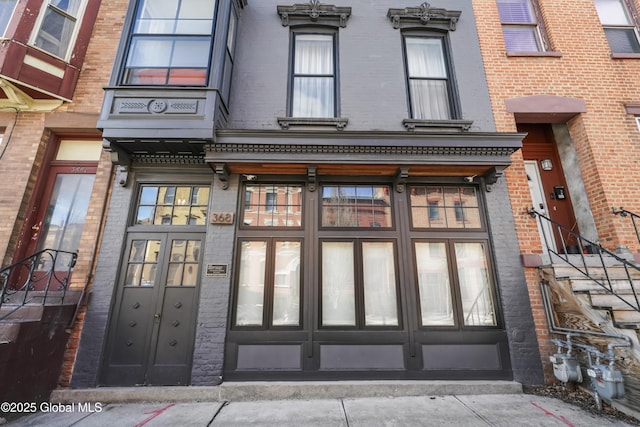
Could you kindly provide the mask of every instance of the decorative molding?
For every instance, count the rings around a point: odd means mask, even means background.
[[[313,165],[314,166],[307,166],[307,179],[308,187],[309,191],[313,192],[316,191],[317,185],[317,166]]]
[[[462,11],[451,11],[439,8],[434,8],[427,2],[423,2],[420,6],[414,7],[408,7],[401,9],[390,8],[386,16],[392,21],[394,29],[407,28],[420,28],[435,29],[449,31],[455,31],[457,23]]]
[[[6,98],[0,99],[0,108],[13,109],[17,111],[40,112],[52,112],[62,105],[63,105],[64,101],[57,99],[35,99],[7,80],[0,78],[0,90],[5,93]]]
[[[486,192],[491,192],[493,189],[493,185],[504,175],[504,171],[505,167],[503,166],[495,166],[483,176],[484,180],[484,186]]]
[[[163,114],[198,114],[198,100],[194,99],[173,99],[151,98],[122,98],[114,100],[114,110],[116,114],[150,114],[154,115]]]
[[[281,18],[282,24],[284,26],[306,24],[312,23],[344,28],[351,14],[351,7],[340,7],[333,5],[321,4],[319,0],[311,0],[307,3],[303,4],[294,4],[290,6],[277,6],[277,11]]]
[[[410,132],[414,132],[417,128],[421,128],[437,132],[444,130],[464,132],[469,131],[473,122],[468,120],[434,120],[412,119],[404,119],[402,122],[404,127]]]
[[[310,118],[288,117],[278,117],[277,121],[281,128],[287,130],[292,126],[323,126],[336,127],[337,130],[344,130],[348,123],[348,118]]]
[[[628,102],[624,103],[624,106],[627,114],[638,116],[640,116],[640,102],[635,101],[637,102]]]
[[[398,193],[403,193],[405,190],[406,186],[406,182],[409,176],[409,167],[400,167],[396,175],[394,182],[395,188]]]
[[[229,183],[228,184],[229,175],[229,171],[226,163],[212,163],[212,167],[221,184],[221,188],[224,190],[228,189]]]

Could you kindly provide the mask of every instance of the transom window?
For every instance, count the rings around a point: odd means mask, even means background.
[[[336,75],[335,34],[307,34],[294,32],[293,36],[291,89],[290,90],[290,117],[329,118],[336,117]]]
[[[537,4],[533,4],[533,0],[498,0],[497,3],[505,42],[507,51],[522,52],[530,52],[543,51],[542,33],[537,16]]]
[[[255,184],[245,185],[245,193],[243,211],[243,226],[250,227],[301,227],[302,223],[302,185]]]
[[[135,221],[135,225],[206,225],[207,215],[209,199],[209,187],[199,186],[165,186],[145,185],[141,187],[137,208]]]
[[[406,35],[404,39],[406,58],[406,64],[411,113],[412,119],[448,120],[452,118],[451,91],[443,37],[420,37]]]
[[[86,4],[86,0],[47,0],[40,25],[33,41],[35,46],[61,58],[66,58],[75,35],[80,17],[84,10]],[[2,16],[2,7],[0,7],[0,21]],[[5,30],[0,25],[0,30]]]
[[[5,32],[7,27],[13,13],[17,0],[0,0],[0,38]]]
[[[451,228],[478,229],[482,228],[478,198],[475,187],[416,186],[411,186],[410,193],[411,217],[413,227],[418,229],[423,228]]]
[[[357,185],[327,185],[322,187],[322,227],[391,228],[393,225],[391,215],[391,188],[387,186]]]
[[[128,52],[125,64],[123,83],[135,85],[174,85],[203,86],[207,84],[207,80],[212,39],[214,11],[216,2],[211,0],[140,0],[135,21],[132,28]]]
[[[595,5],[609,43],[612,52],[617,53],[640,53],[640,44],[638,40],[638,29],[629,12],[633,6],[632,2],[628,2],[625,0],[595,0]]]

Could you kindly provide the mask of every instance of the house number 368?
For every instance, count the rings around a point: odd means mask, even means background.
[[[233,224],[234,219],[234,215],[233,213],[223,212],[212,212],[210,218],[211,225],[212,224]]]

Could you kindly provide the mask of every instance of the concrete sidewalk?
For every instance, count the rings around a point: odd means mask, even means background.
[[[166,402],[152,403],[94,403],[81,405],[81,402],[52,405],[43,409],[55,412],[33,414],[12,422],[8,426],[89,427],[227,426],[403,426],[597,426],[624,426],[629,424],[594,415],[577,407],[552,398],[515,393],[509,394],[407,396],[397,397],[365,397],[309,400],[271,400],[249,401],[181,403]]]

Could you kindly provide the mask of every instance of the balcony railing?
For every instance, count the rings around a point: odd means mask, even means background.
[[[0,320],[5,319],[25,305],[46,305],[47,299],[55,298],[59,303],[63,303],[67,293],[70,276],[77,259],[77,253],[50,249],[45,249],[0,270]]]

